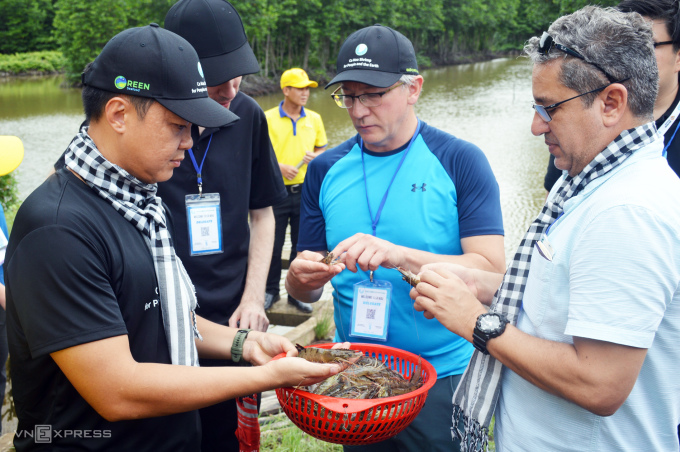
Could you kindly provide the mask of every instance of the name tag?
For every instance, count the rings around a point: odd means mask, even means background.
[[[535,244],[540,255],[547,260],[551,262],[553,261],[554,254],[554,250],[548,239],[544,236],[540,241],[536,241]]]
[[[223,253],[222,236],[222,231],[220,203],[220,195],[217,193],[207,193],[202,195],[194,194],[185,196],[189,236],[190,255],[195,256],[220,253]]]
[[[354,292],[352,318],[350,336],[364,337],[379,340],[386,340],[389,322],[389,312],[390,308],[392,287],[391,283],[387,281],[377,280],[372,281],[367,280],[354,284]]]

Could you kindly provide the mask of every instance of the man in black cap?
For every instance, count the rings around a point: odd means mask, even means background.
[[[181,0],[171,7],[165,18],[165,27],[189,41],[196,50],[204,70],[208,95],[228,110],[239,116],[239,121],[227,127],[192,128],[193,147],[170,180],[159,185],[159,193],[175,220],[175,247],[196,287],[200,315],[219,324],[266,332],[269,324],[265,311],[265,286],[274,244],[275,221],[272,206],[284,200],[287,195],[279,167],[270,140],[264,112],[252,98],[238,91],[243,75],[259,72],[260,68],[248,42],[240,16],[231,4],[223,0]],[[238,450],[239,446],[235,432],[237,428],[237,401],[229,401],[200,410],[203,429],[203,451],[218,450]],[[209,206],[223,221],[205,237],[205,227],[193,213]],[[201,366],[223,366],[231,363],[218,360],[201,360]],[[206,246],[204,237],[213,239]]]
[[[89,124],[79,131],[65,153],[65,165],[33,192],[19,208],[7,249],[5,264],[8,330],[14,396],[19,422],[15,437],[16,450],[200,451],[200,428],[197,409],[220,401],[276,387],[298,384],[304,379],[318,380],[340,369],[291,358],[268,362],[276,354],[295,350],[291,342],[281,336],[220,326],[195,314],[196,302],[193,286],[173,248],[172,223],[156,193],[156,182],[169,179],[193,143],[189,132],[193,122],[204,127],[221,127],[238,118],[208,97],[198,56],[189,43],[178,35],[154,25],[126,30],[111,39],[83,75],[83,104]],[[264,367],[199,368],[198,356],[250,362]],[[206,227],[213,227],[216,220],[207,210],[201,220]]]
[[[327,86],[341,84],[331,95],[339,107],[346,109],[358,133],[355,137],[315,158],[309,166],[303,190],[298,250],[303,250],[291,264],[286,281],[288,292],[300,301],[311,302],[318,300],[325,284],[333,277],[336,339],[388,345],[420,355],[435,367],[438,379],[419,415],[409,427],[390,440],[356,450],[399,450],[457,450],[450,433],[453,392],[473,352],[472,344],[413,311],[409,287],[395,267],[417,273],[424,263],[446,261],[497,272],[504,271],[503,231],[498,186],[487,159],[478,147],[436,129],[418,120],[414,108],[422,89],[423,79],[419,74],[413,46],[407,38],[391,28],[376,25],[356,31],[342,44],[337,61],[337,75]],[[330,249],[341,263],[328,265],[318,261]]]

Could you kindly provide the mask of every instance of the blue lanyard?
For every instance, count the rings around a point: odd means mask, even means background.
[[[404,152],[396,170],[387,188],[380,204],[375,219],[373,216],[369,198],[369,194],[364,157],[363,144],[361,137],[359,142],[361,151],[363,172],[364,176],[365,188],[367,202],[372,224],[372,235],[376,237],[376,229],[385,203],[391,186],[407,155],[412,145],[419,133],[421,124],[418,119],[417,127],[415,132],[410,141],[408,146]]]
[[[208,145],[204,154],[200,167],[198,165],[193,152],[193,150],[191,147],[188,151],[193,164],[195,169],[197,173],[197,179],[199,192],[199,196],[202,195],[202,169],[212,140],[213,134],[211,134]]]
[[[668,158],[667,155],[667,150],[671,144],[677,133],[679,128],[680,128],[680,120],[679,120],[675,130],[670,140],[669,141],[665,146],[662,153],[663,157]]]
[[[564,211],[562,211],[558,216],[548,227],[545,232],[546,237],[547,236],[550,230],[555,223],[557,223],[560,218],[564,215]]]

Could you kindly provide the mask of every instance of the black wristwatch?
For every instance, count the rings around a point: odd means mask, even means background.
[[[248,329],[239,329],[235,335],[231,349],[231,353],[232,361],[236,363],[240,363],[243,353],[243,346],[248,334],[252,330]]]
[[[485,313],[478,316],[473,335],[473,344],[476,349],[483,353],[488,355],[487,346],[487,342],[491,339],[500,336],[505,330],[506,326],[509,322],[505,315],[496,313]]]

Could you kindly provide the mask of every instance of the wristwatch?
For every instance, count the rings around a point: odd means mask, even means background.
[[[473,333],[473,344],[476,349],[483,353],[488,355],[487,346],[487,342],[491,339],[500,336],[505,330],[506,326],[509,322],[505,315],[496,313],[483,313],[478,318]]]
[[[239,329],[235,335],[231,349],[231,353],[232,361],[236,363],[240,363],[243,353],[243,346],[248,334],[252,330],[248,329]]]

